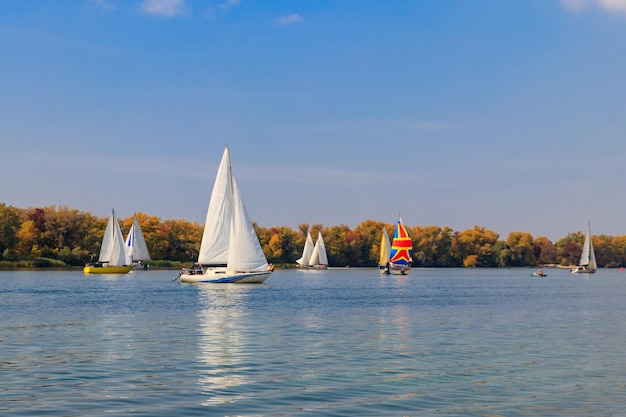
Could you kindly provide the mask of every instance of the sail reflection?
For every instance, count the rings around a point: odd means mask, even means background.
[[[204,393],[208,397],[203,405],[210,406],[234,402],[243,397],[234,388],[250,382],[245,373],[243,363],[246,357],[246,350],[247,338],[242,330],[242,323],[245,319],[245,299],[250,289],[232,284],[220,284],[219,289],[211,285],[199,289],[202,307],[198,314],[199,322],[199,358],[202,366],[199,381]]]

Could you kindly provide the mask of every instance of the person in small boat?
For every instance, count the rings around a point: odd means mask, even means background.
[[[539,274],[541,276],[545,275],[544,274],[543,269],[539,269],[538,275]]]

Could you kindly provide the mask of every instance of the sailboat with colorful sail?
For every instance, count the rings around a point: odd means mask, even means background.
[[[590,223],[588,223],[587,231],[584,242],[581,255],[578,266],[570,271],[573,273],[584,273],[591,274],[595,273],[597,269],[597,265],[591,237],[590,228]]]
[[[390,274],[390,260],[391,244],[389,236],[385,227],[383,227],[381,240],[380,245],[379,267],[379,271],[384,274]]]
[[[407,275],[411,267],[412,255],[412,241],[407,230],[404,226],[400,217],[396,225],[396,227],[391,245],[389,264],[390,262],[390,273],[397,275]]]
[[[269,277],[273,270],[273,266],[269,265],[261,247],[260,243],[246,209],[237,184],[231,170],[229,148],[225,147],[213,188],[208,209],[197,265],[192,268],[184,268],[179,275],[181,282],[197,283],[201,282],[210,283],[262,283]]]
[[[126,274],[131,270],[132,266],[124,245],[124,241],[120,227],[113,209],[109,218],[102,241],[98,262],[96,263],[90,263],[85,266],[83,270],[85,274]]]
[[[133,222],[129,232],[125,241],[126,250],[134,269],[144,269],[148,266],[142,262],[147,261],[151,259],[137,216],[134,213],[133,218]]]

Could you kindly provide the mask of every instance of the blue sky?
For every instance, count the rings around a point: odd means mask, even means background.
[[[593,234],[625,235],[626,225],[626,0],[335,1],[163,0],[122,0],[24,1],[0,0],[0,202],[19,207],[67,206],[105,217],[113,207],[121,218],[140,211],[166,219],[204,220],[212,183],[225,144],[230,146],[233,168],[252,219],[265,227],[306,223],[355,226],[368,218],[394,224],[400,212],[406,224],[449,226],[459,231],[478,225],[497,231],[503,239],[513,230],[556,239],[585,228],[590,219]]]

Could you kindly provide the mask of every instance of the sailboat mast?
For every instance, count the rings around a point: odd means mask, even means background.
[[[114,209],[112,209],[112,213],[113,225],[115,226],[116,218],[115,215]],[[115,240],[116,230],[115,232],[115,227],[114,227],[113,226],[112,231],[113,240]]]
[[[226,150],[228,154],[227,163],[228,180],[229,184],[229,198],[232,202],[233,198],[233,190],[232,171],[230,158],[230,154],[228,145],[226,145]]]

